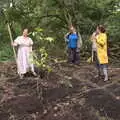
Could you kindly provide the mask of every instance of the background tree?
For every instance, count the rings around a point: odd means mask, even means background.
[[[30,29],[31,35],[37,44],[42,42],[42,40],[38,41],[41,37],[42,36],[47,37],[47,36],[51,37],[55,39],[54,43],[52,44],[52,48],[51,46],[47,46],[49,52],[50,54],[52,50],[52,53],[51,55],[60,57],[63,56],[64,51],[60,49],[64,47],[65,47],[64,39],[63,37],[66,32],[67,32],[68,28],[68,27],[71,23],[75,25],[78,31],[81,33],[84,43],[83,49],[82,56],[90,56],[90,52],[91,48],[89,40],[90,36],[95,29],[98,24],[103,24],[106,26],[108,35],[109,35],[109,42],[112,60],[116,60],[120,55],[119,50],[120,41],[119,43],[120,36],[119,32],[120,28],[120,4],[119,0],[103,0],[105,1],[97,0],[44,0],[1,0],[0,3],[0,10],[2,14],[2,9],[5,9],[7,14],[7,20],[9,21],[11,29],[13,34],[13,38],[14,38],[20,34],[22,29],[26,27]],[[0,55],[1,60],[7,60],[11,58],[12,53],[11,48],[9,42],[9,38],[6,25],[6,21],[5,16],[1,14],[0,20],[1,20],[0,25],[0,36],[1,40],[0,43],[3,47],[0,48]],[[37,37],[32,35],[33,32],[38,32]],[[42,28],[42,34],[40,30],[40,29]],[[6,50],[5,46],[7,46]],[[58,53],[62,53],[58,55]]]

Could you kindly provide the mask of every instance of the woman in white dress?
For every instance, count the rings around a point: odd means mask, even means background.
[[[36,76],[36,74],[34,70],[34,66],[31,59],[30,59],[32,51],[32,47],[33,43],[32,39],[28,37],[28,29],[24,29],[23,31],[23,35],[21,36],[19,36],[15,39],[13,44],[11,45],[16,46],[18,46],[17,61],[17,71],[21,79],[22,77],[23,79],[24,74],[26,74],[29,70],[34,74],[32,75]]]

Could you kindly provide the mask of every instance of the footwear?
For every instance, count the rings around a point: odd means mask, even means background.
[[[94,76],[94,78],[101,78],[102,76],[100,71],[98,71],[97,75]]]
[[[32,74],[36,77],[37,76],[36,72],[32,72]]]
[[[104,82],[108,81],[108,79],[104,79]]]
[[[105,82],[108,81],[108,77],[105,77],[104,80]]]
[[[23,79],[24,75],[25,74],[21,74],[19,75],[20,79]]]
[[[99,78],[100,76],[99,75],[95,75],[94,78]]]

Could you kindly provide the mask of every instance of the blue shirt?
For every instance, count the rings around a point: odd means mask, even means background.
[[[70,33],[72,34],[69,34],[67,38],[68,40],[68,47],[71,48],[77,48],[77,45],[78,35],[74,33]]]

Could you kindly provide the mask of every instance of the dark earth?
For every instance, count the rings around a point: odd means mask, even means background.
[[[54,63],[52,66],[53,69],[51,73],[47,74],[46,72],[42,72],[37,69],[36,71],[41,77],[35,77],[30,74],[27,74],[26,77],[21,80],[17,75],[16,71],[16,67],[15,63],[0,63],[0,120],[120,120],[120,68],[109,66],[109,75],[110,81],[104,82],[102,78],[95,78],[96,70],[94,66],[86,63],[82,63],[78,66],[69,64],[62,62],[64,63]]]

